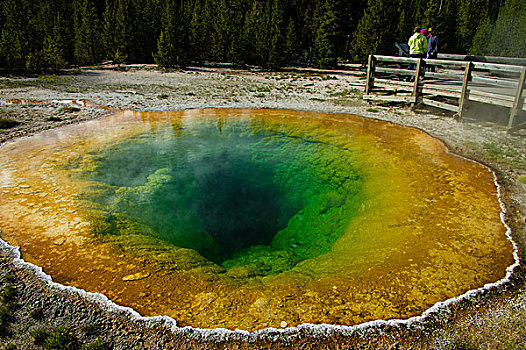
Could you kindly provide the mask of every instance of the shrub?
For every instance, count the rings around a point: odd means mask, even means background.
[[[12,128],[19,125],[21,123],[19,122],[9,118],[0,118],[0,129],[7,129]]]
[[[40,320],[44,318],[43,310],[40,308],[34,308],[29,312],[29,316],[33,319],[36,320]]]
[[[95,341],[87,346],[86,345],[86,350],[105,350],[109,349],[109,348],[108,344],[101,340],[97,338]]]
[[[78,341],[69,327],[59,326],[53,330],[51,334],[46,338],[44,344],[43,344],[45,349],[56,350],[75,350],[79,348]]]
[[[33,339],[34,344],[38,345],[42,345],[45,342],[49,335],[49,333],[46,329],[42,328],[31,330],[29,334]]]

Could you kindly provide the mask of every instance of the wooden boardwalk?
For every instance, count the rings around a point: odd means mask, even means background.
[[[413,107],[418,103],[455,112],[460,120],[465,113],[467,104],[472,101],[509,108],[508,132],[512,133],[526,127],[526,123],[517,121],[526,109],[524,89],[526,77],[526,59],[518,59],[494,57],[485,57],[485,62],[459,60],[470,56],[448,55],[440,55],[438,59],[420,59],[390,56],[370,55],[368,61],[364,99],[372,101],[392,101],[410,103]],[[491,60],[512,63],[517,64],[492,63]],[[408,70],[409,63],[417,67],[413,70]],[[433,66],[435,71],[430,71]]]

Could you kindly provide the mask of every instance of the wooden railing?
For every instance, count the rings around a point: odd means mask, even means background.
[[[446,54],[438,53],[438,59],[454,60],[461,61],[467,61],[482,62],[512,65],[526,66],[526,58],[505,57],[491,56],[468,55],[450,54]]]
[[[413,106],[420,103],[454,112],[461,119],[465,113],[468,102],[473,101],[506,107],[510,109],[508,124],[508,131],[513,132],[526,127],[526,123],[516,123],[519,114],[526,110],[525,98],[523,93],[526,76],[526,67],[517,65],[453,60],[449,59],[421,59],[389,56],[371,55],[368,62],[364,100],[394,101],[409,103]],[[409,64],[414,64],[415,70],[406,69]],[[436,71],[426,70],[435,66]]]

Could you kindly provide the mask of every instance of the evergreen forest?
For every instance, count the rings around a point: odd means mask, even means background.
[[[257,65],[268,68],[277,68],[289,64],[331,67],[342,61],[363,62],[368,54],[397,54],[394,42],[407,42],[415,26],[436,28],[441,42],[440,52],[518,57],[526,57],[526,0],[81,0],[2,0],[0,4],[0,66],[4,71],[17,72],[56,71],[69,66],[86,65],[110,61],[117,63],[155,63],[165,68],[182,67],[207,61]]]

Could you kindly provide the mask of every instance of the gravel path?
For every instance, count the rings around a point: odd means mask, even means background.
[[[265,72],[234,69],[228,66],[202,67],[162,74],[150,66],[129,66],[126,71],[98,68],[83,68],[81,74],[17,79],[0,77],[0,118],[15,120],[20,124],[7,129],[0,129],[0,143],[44,130],[103,116],[110,112],[95,105],[132,110],[172,110],[208,107],[270,108],[356,114],[418,128],[444,141],[454,152],[479,161],[495,169],[504,192],[503,198],[509,213],[507,220],[520,247],[519,256],[523,256],[526,210],[526,133],[508,136],[504,126],[487,121],[486,109],[472,106],[471,121],[460,123],[450,116],[437,112],[413,111],[403,106],[383,106],[369,105],[361,100],[362,72],[356,67],[349,71],[317,71],[299,70],[280,72]],[[38,349],[47,344],[35,345],[35,335],[46,330],[50,332],[62,326],[66,327],[74,348],[150,349],[221,348],[354,348],[447,348],[474,343],[481,348],[524,348],[526,323],[524,278],[521,265],[507,285],[458,303],[411,325],[386,325],[343,332],[327,330],[320,333],[308,328],[286,333],[270,332],[251,337],[241,334],[220,337],[173,328],[168,323],[139,321],[129,312],[106,306],[104,302],[91,300],[75,292],[61,290],[31,269],[23,268],[12,249],[0,248],[0,274],[3,278],[0,302],[0,344],[13,349]],[[96,104],[64,103],[64,100],[84,100]],[[47,102],[17,104],[10,99]],[[514,327],[508,320],[517,320]]]

